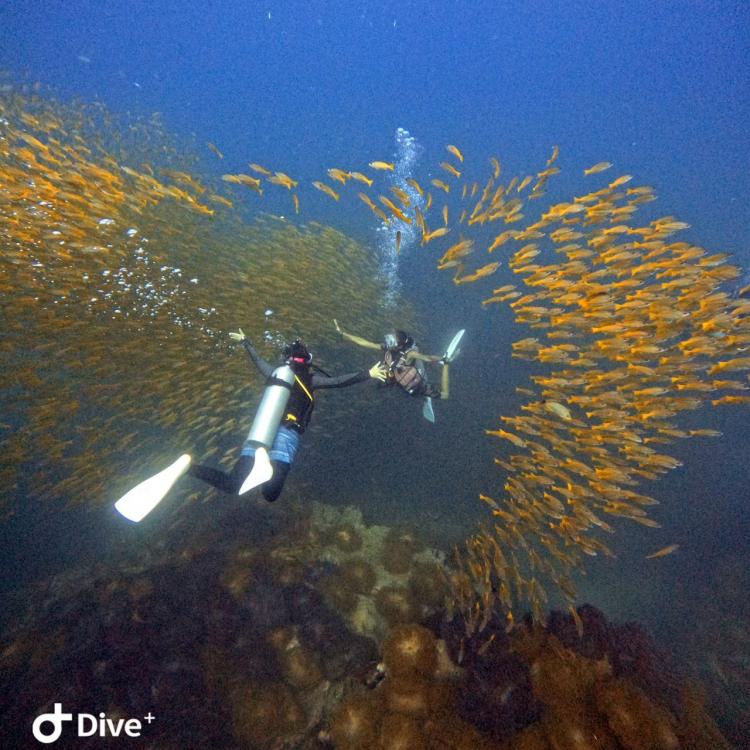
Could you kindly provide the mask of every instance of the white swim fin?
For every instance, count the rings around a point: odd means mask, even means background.
[[[462,329],[455,334],[442,358],[443,361],[447,363],[452,362],[457,357],[460,352],[458,348],[466,329]]]
[[[261,446],[256,449],[253,466],[251,471],[241,486],[239,491],[239,495],[244,494],[254,488],[270,480],[273,475],[273,469],[267,449]]]
[[[432,397],[425,397],[422,412],[424,418],[430,422],[435,424],[435,416],[432,404]]]
[[[171,465],[157,474],[139,484],[128,492],[115,503],[116,510],[122,515],[132,521],[139,522],[158,505],[180,477],[188,470],[191,462],[191,455],[183,454]]]

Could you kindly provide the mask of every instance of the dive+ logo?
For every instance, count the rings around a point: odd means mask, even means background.
[[[122,734],[132,738],[141,736],[142,722],[138,719],[110,719],[102,711],[97,718],[91,714],[83,713],[77,714],[77,737],[84,737],[98,736],[103,737],[117,737]],[[54,712],[41,714],[34,719],[32,730],[35,739],[44,744],[50,744],[58,740],[62,734],[63,722],[73,721],[73,713],[63,712],[61,703],[54,703]],[[145,722],[149,724],[156,718],[149,712],[144,718]]]

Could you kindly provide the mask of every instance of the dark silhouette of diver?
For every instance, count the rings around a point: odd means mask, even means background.
[[[288,344],[283,351],[284,364],[276,368],[262,358],[240,329],[238,333],[229,333],[230,337],[243,345],[253,363],[266,378],[266,387],[251,428],[237,461],[229,474],[202,464],[192,464],[192,456],[185,454],[167,468],[133,488],[115,504],[116,510],[131,520],[138,522],[159,503],[179,478],[186,473],[229,494],[241,494],[259,485],[265,499],[271,503],[278,498],[299,448],[301,437],[309,423],[314,406],[315,390],[346,387],[372,378],[385,381],[387,374],[380,361],[369,369],[332,377],[320,371],[313,371],[312,354],[302,340],[296,339]]]
[[[458,333],[444,355],[440,356],[424,354],[420,352],[411,335],[399,329],[386,335],[382,344],[377,343],[343,331],[334,318],[334,325],[343,338],[362,347],[380,351],[382,356],[381,362],[387,373],[386,384],[399,386],[403,391],[412,396],[424,397],[423,416],[431,422],[435,421],[432,403],[433,398],[447,399],[449,395],[449,364],[459,353],[457,347],[463,334],[463,330]],[[442,365],[441,384],[439,388],[429,382],[426,371],[425,362]]]

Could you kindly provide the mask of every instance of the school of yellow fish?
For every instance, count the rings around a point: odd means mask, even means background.
[[[282,341],[300,334],[313,348],[317,362],[334,373],[357,368],[339,361],[339,339],[330,322],[336,315],[363,330],[385,330],[390,322],[378,304],[384,292],[376,262],[366,249],[338,231],[312,222],[300,227],[267,215],[249,224],[228,206],[232,199],[215,193],[188,172],[192,157],[176,149],[157,122],[100,126],[104,115],[99,108],[56,103],[39,95],[0,95],[0,292],[2,297],[0,471],[5,503],[17,492],[34,499],[69,499],[80,504],[103,504],[186,449],[206,461],[232,466],[264,384],[244,353],[226,335],[240,326],[270,361],[277,361]],[[326,405],[326,418],[346,420],[366,406],[364,389],[353,388],[347,399],[331,398]],[[408,303],[403,303],[408,325],[416,325]],[[327,420],[317,419],[310,430],[320,431]],[[205,490],[190,499],[206,499]]]
[[[721,434],[713,429],[683,429],[677,421],[680,412],[696,410],[705,405],[746,404],[750,363],[750,289],[733,290],[730,286],[741,274],[724,253],[711,253],[673,236],[689,226],[669,215],[639,224],[635,215],[640,206],[656,199],[651,186],[632,186],[632,176],[624,175],[597,185],[584,194],[542,209],[520,228],[500,231],[486,247],[489,255],[502,248],[509,268],[519,281],[497,287],[482,305],[509,303],[517,322],[533,333],[513,343],[513,355],[543,365],[528,387],[516,388],[526,399],[521,414],[501,417],[497,428],[485,431],[508,446],[495,461],[507,473],[502,491],[480,496],[492,516],[456,555],[458,571],[453,577],[456,607],[466,616],[467,636],[482,631],[499,604],[510,626],[520,603],[529,603],[535,619],[543,619],[550,588],[563,597],[579,629],[574,578],[586,556],[614,555],[604,537],[612,532],[617,517],[650,527],[660,526],[647,512],[658,501],[636,490],[643,480],[653,480],[681,464],[659,447],[680,439]],[[557,172],[558,148],[538,173],[499,184],[500,164],[495,160],[478,202],[468,211],[469,222],[519,222],[528,208],[518,195],[529,186],[528,199],[538,198],[549,178]],[[439,260],[439,269],[461,257],[459,282],[476,280],[497,270],[479,256],[478,269],[466,272],[465,265],[476,244],[467,238],[451,246]],[[586,177],[606,171],[613,165],[605,161],[583,171]],[[652,560],[675,552],[680,545],[672,544],[647,556]]]
[[[519,392],[527,398],[518,415],[504,416],[488,434],[502,442],[496,464],[505,471],[504,487],[480,497],[491,515],[456,556],[453,606],[465,615],[468,636],[482,630],[498,607],[511,625],[522,602],[542,620],[550,589],[562,594],[577,622],[575,577],[587,556],[613,555],[604,539],[618,517],[654,528],[648,509],[657,502],[637,488],[680,464],[659,447],[679,439],[720,434],[711,429],[682,429],[676,417],[705,405],[748,404],[750,299],[727,288],[741,274],[724,253],[712,253],[674,237],[688,225],[670,216],[638,222],[637,211],[657,198],[651,186],[634,186],[630,175],[607,179],[608,161],[582,170],[589,192],[546,207],[541,200],[550,179],[560,172],[557,146],[541,170],[504,179],[499,159],[491,157],[486,179],[466,179],[469,168],[459,147],[447,145],[448,156],[430,180],[393,182],[394,163],[376,160],[359,170],[327,169],[330,184],[318,179],[311,186],[338,203],[348,194],[384,222],[418,227],[423,246],[436,241],[438,269],[450,269],[458,286],[489,277],[505,265],[516,281],[496,287],[482,305],[508,304],[528,334],[513,344],[513,355],[539,363],[539,372]],[[379,317],[377,273],[365,250],[334,230],[313,224],[302,228],[269,217],[249,227],[229,211],[239,198],[210,190],[185,167],[156,167],[121,144],[107,146],[90,123],[98,118],[33,97],[14,95],[1,100],[0,161],[5,179],[0,189],[3,311],[3,388],[17,414],[3,417],[3,479],[13,484],[17,467],[32,460],[41,466],[27,490],[41,496],[73,496],[86,503],[115,472],[124,472],[123,487],[143,470],[142,457],[172,458],[174,445],[200,443],[203,458],[217,453],[228,461],[237,451],[238,414],[247,413],[246,362],[227,357],[222,332],[263,319],[269,305],[288,328],[319,341],[330,327],[318,314],[345,317],[363,330],[386,330],[389,320]],[[304,182],[252,161],[250,172],[221,176],[231,191],[288,191],[298,214]],[[659,558],[678,549],[671,544],[648,557]],[[263,323],[247,335],[262,338]]]
[[[451,269],[457,286],[495,275],[504,260],[482,257],[480,239],[496,224],[509,225],[483,244],[488,256],[502,253],[517,282],[500,285],[481,304],[509,303],[518,322],[536,333],[514,342],[513,356],[535,361],[548,369],[517,390],[528,399],[519,415],[501,417],[498,429],[485,431],[520,451],[495,459],[507,476],[501,493],[480,496],[492,516],[455,556],[457,571],[453,576],[454,606],[465,617],[468,637],[482,630],[499,607],[511,626],[519,605],[529,603],[534,618],[542,620],[551,587],[563,597],[579,629],[574,578],[586,556],[613,555],[602,535],[613,533],[613,516],[649,527],[660,526],[647,512],[658,501],[635,490],[643,480],[653,480],[681,463],[658,448],[680,438],[719,436],[713,429],[682,429],[675,420],[680,412],[710,405],[747,404],[750,337],[750,287],[733,294],[727,285],[741,275],[725,253],[713,253],[673,237],[689,226],[669,215],[638,224],[635,216],[640,207],[657,199],[652,187],[633,184],[630,174],[606,180],[583,195],[549,206],[530,203],[544,196],[548,181],[560,171],[556,146],[541,171],[503,180],[500,159],[490,157],[490,175],[482,180],[462,180],[467,168],[462,151],[452,143],[446,147],[453,160],[438,165],[445,176],[428,182],[445,196],[436,221],[428,222],[436,206],[432,193],[413,177],[405,180],[412,192],[393,184],[376,199],[359,189],[358,197],[381,221],[417,225],[422,246],[461,230],[459,238],[440,251],[437,268]],[[336,168],[327,173],[344,186],[352,178],[370,188],[377,178]],[[613,166],[605,160],[583,170],[584,177],[593,179]],[[394,163],[375,160],[368,165],[375,171],[394,172]],[[680,546],[674,543],[647,556],[650,560],[671,554]],[[320,181],[313,185],[339,202],[342,195]],[[400,248],[401,232],[396,231],[396,250]],[[451,226],[450,213],[460,218]],[[469,269],[470,256],[479,260]]]

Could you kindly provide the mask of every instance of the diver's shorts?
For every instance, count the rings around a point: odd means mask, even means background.
[[[299,432],[284,426],[281,426],[278,431],[269,454],[270,459],[287,463],[292,464],[295,458],[299,448],[301,436]],[[242,448],[241,453],[242,456],[253,456],[257,447],[246,441]]]

